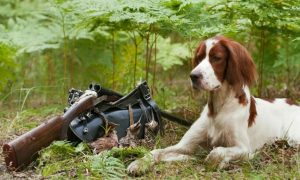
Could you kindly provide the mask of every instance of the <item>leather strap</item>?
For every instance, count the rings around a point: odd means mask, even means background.
[[[161,118],[160,110],[156,104],[152,99],[150,94],[150,90],[148,86],[146,86],[148,85],[144,83],[140,85],[140,89],[143,97],[145,101],[146,101],[149,106],[151,106],[152,110],[154,111],[154,115],[157,117],[155,118],[158,122],[161,135],[164,135],[164,124]]]
[[[150,120],[150,115],[149,115],[147,110],[145,106],[142,101],[143,100],[138,99],[139,104],[145,117],[147,122],[151,121]]]
[[[132,107],[129,103],[128,108],[129,116],[130,122],[130,126],[134,124],[134,120]]]
[[[185,126],[189,126],[188,127],[192,125],[192,121],[181,118],[180,118],[169,113],[165,111],[161,111],[161,113],[162,117],[163,117],[169,120]]]
[[[164,132],[164,124],[161,117],[163,117],[169,120],[180,124],[185,126],[189,126],[192,124],[191,121],[188,121],[185,119],[177,117],[165,111],[161,111],[159,107],[157,105],[152,99],[150,94],[150,90],[148,86],[146,81],[140,84],[140,85],[127,95],[126,96],[122,96],[122,95],[113,91],[105,89],[101,87],[101,90],[97,93],[102,94],[108,94],[107,101],[111,102],[109,103],[104,103],[103,106],[99,106],[99,111],[103,112],[110,108],[115,107],[123,109],[127,109],[128,108],[128,104],[133,105],[138,103],[143,110],[145,116],[146,116],[148,122],[151,118],[145,107],[145,103],[151,107],[154,113],[155,118],[158,122],[159,124],[160,132],[163,136]],[[114,98],[109,98],[112,97]]]

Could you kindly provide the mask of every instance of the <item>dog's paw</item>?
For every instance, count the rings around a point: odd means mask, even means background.
[[[226,149],[223,147],[216,147],[218,148],[214,148],[209,154],[206,158],[205,160],[208,165],[213,168],[219,167],[218,168],[222,169],[226,167],[228,163],[228,159],[227,161],[225,157],[226,155]]]
[[[129,166],[127,168],[127,173],[130,175],[135,176],[139,176],[145,173],[146,171],[146,169],[144,169],[143,163],[142,159],[138,159],[129,164]]]
[[[143,158],[139,159],[136,160],[129,164],[129,166],[127,168],[127,173],[130,175],[135,176],[139,176],[146,173],[148,171],[149,171],[154,164],[154,160],[152,155],[151,153],[146,155]]]

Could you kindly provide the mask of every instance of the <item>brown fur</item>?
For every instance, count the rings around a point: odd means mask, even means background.
[[[239,99],[239,103],[244,106],[246,106],[248,104],[248,100],[247,100],[245,92],[242,90],[242,92],[238,94],[242,94],[237,98]]]
[[[220,37],[215,38],[218,39],[220,44],[222,44],[228,51],[228,62],[226,71],[225,78],[227,81],[233,88],[237,93],[237,97],[240,97],[240,93],[244,93],[240,90],[243,88],[243,85],[248,85],[249,87],[255,83],[257,78],[257,74],[256,70],[255,65],[250,55],[246,49],[241,45],[238,43],[224,37],[220,36]]]
[[[206,54],[205,55],[206,47],[204,42],[201,42],[196,50],[195,55],[192,61],[192,64],[193,68],[197,66],[201,61],[202,60],[203,60]]]
[[[286,99],[286,103],[290,105],[298,105],[294,100],[290,99]]]
[[[213,101],[212,96],[213,96],[213,92],[210,92],[209,98],[208,101],[208,110],[209,108],[208,115],[209,117],[213,117],[215,112],[214,111]]]
[[[250,102],[250,110],[249,108],[250,113],[248,121],[248,127],[250,127],[254,124],[256,116],[257,116],[256,104],[255,100],[251,95]]]
[[[224,82],[225,78],[225,74],[228,62],[228,53],[225,47],[218,43],[212,47],[212,48],[209,53],[209,59],[212,66],[214,70],[216,76],[220,82]],[[217,60],[214,59],[217,58]]]
[[[271,103],[273,103],[275,100],[275,98],[260,98]]]
[[[211,143],[211,147],[216,147],[220,146],[225,147],[231,147],[236,145],[236,142],[233,134],[231,130],[225,130],[227,131],[223,131],[219,136],[220,137],[214,138],[210,138],[212,139]]]

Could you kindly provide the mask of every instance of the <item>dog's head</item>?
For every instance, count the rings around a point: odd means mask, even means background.
[[[245,85],[249,86],[253,84],[256,80],[256,70],[255,65],[249,53],[243,46],[236,42],[221,36],[217,36],[206,40],[200,43],[199,47],[196,49],[195,56],[193,60],[193,64],[194,68],[191,73],[190,76],[192,83],[193,88],[198,89],[203,89],[209,91],[213,91],[219,89],[225,81],[237,92]]]

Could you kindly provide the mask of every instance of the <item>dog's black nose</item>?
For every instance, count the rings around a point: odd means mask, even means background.
[[[191,73],[193,74],[190,74],[191,81],[193,82],[197,82],[198,78],[199,79],[201,80],[203,77],[203,75],[201,73],[197,74]]]

